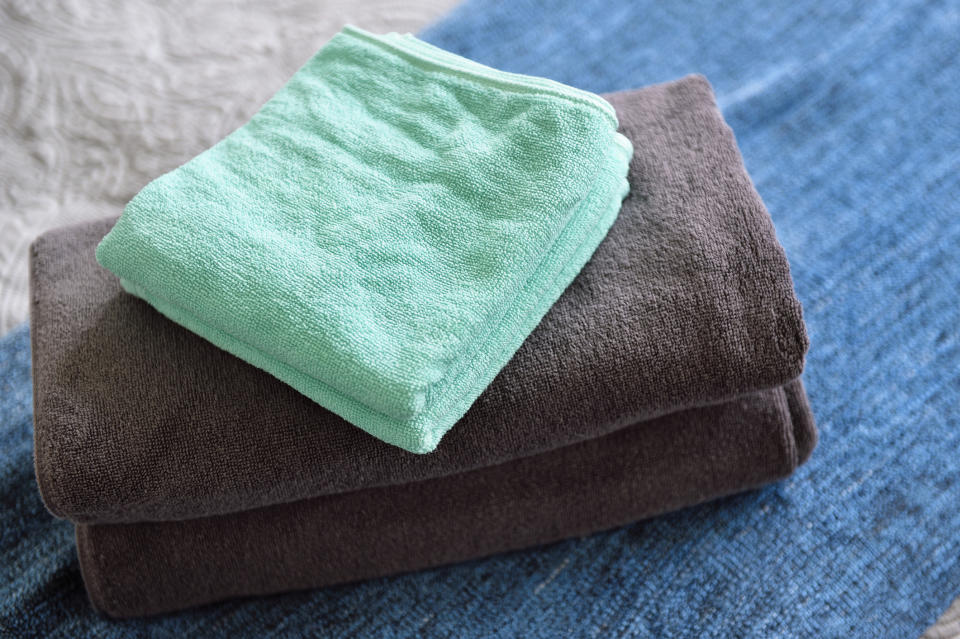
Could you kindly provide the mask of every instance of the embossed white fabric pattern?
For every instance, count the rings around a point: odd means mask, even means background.
[[[68,223],[119,214],[126,202],[153,178],[184,163],[241,125],[328,39],[349,22],[375,32],[416,31],[456,3],[452,0],[287,0],[266,3],[221,0],[156,3],[140,0],[119,3],[102,0],[0,0],[0,336],[27,318],[27,247],[44,230]]]

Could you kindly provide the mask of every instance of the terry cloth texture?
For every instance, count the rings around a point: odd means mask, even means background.
[[[716,108],[708,82],[692,76],[674,83],[607,96],[617,109],[623,131],[637,146],[630,169],[631,192],[614,227],[588,264],[512,360],[434,454],[416,456],[373,439],[272,378],[164,319],[142,302],[122,292],[116,278],[93,261],[93,248],[110,226],[109,221],[50,232],[37,240],[32,251],[33,323],[37,475],[45,501],[53,513],[85,523],[180,519],[233,512],[323,495],[431,478],[496,464],[602,435],[646,419],[780,385],[800,374],[807,341],[787,265],[767,213],[746,174],[732,135]]]
[[[960,66],[960,34],[954,2],[921,0],[700,2],[666,3],[647,0],[514,0],[469,2],[422,37],[434,43],[509,70],[541,74],[599,92],[652,84],[700,70],[709,77],[788,255],[812,343],[804,380],[822,434],[816,453],[792,478],[758,490],[591,536],[397,577],[285,595],[224,603],[162,617],[117,621],[95,614],[83,593],[70,522],[47,517],[32,480],[29,334],[25,327],[0,340],[0,626],[15,636],[86,638],[146,637],[459,637],[465,634],[493,638],[579,636],[740,638],[919,637],[947,606],[960,587],[960,412],[960,316],[956,313],[960,275]]]
[[[415,453],[429,453],[490,383],[593,253],[616,217],[626,191],[631,144],[618,132],[614,109],[600,97],[544,79],[504,73],[445,52],[407,35],[376,36],[349,26],[322,48],[246,125],[183,166],[151,182],[128,205],[118,223],[97,249],[97,260],[120,277],[124,287],[178,323],[281,380],[373,436]]]
[[[395,574],[586,534],[770,482],[790,474],[809,454],[816,433],[800,381],[716,406],[689,410],[626,428],[610,435],[508,463],[448,477],[323,497],[231,515],[175,522],[77,526],[77,542],[80,564],[91,600],[100,611],[121,617],[162,613],[230,597],[265,594]]]

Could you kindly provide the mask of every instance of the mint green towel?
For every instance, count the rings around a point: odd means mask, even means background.
[[[119,276],[124,287],[173,320],[285,382],[372,435],[413,452],[429,452],[483,391],[589,258],[613,222],[628,188],[625,176],[633,147],[618,133],[614,109],[598,96],[548,80],[496,71],[401,34],[378,36],[348,26],[325,46],[243,127],[183,166],[151,182],[128,204],[120,220],[96,250],[99,263]]]

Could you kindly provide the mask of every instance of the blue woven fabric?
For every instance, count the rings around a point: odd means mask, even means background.
[[[881,1],[852,5],[813,2],[659,3],[650,0],[469,3],[423,34],[429,41],[482,62],[517,72],[539,74],[595,92],[639,86],[699,71],[710,78],[788,253],[813,340],[805,380],[823,437],[811,461],[789,480],[772,487],[584,539],[393,579],[217,606],[156,620],[115,622],[99,618],[86,607],[68,524],[49,518],[39,502],[31,470],[28,335],[22,328],[0,342],[0,492],[0,631],[47,636],[371,636],[485,636],[914,637],[930,624],[960,590],[960,141],[960,11],[955,2]]]

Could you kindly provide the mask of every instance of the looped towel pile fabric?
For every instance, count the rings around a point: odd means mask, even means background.
[[[249,122],[202,155],[149,184],[129,203],[118,223],[97,249],[99,263],[120,277],[123,287],[178,323],[276,377],[372,435],[413,452],[429,453],[496,375],[589,258],[614,221],[627,190],[626,175],[632,145],[619,133],[612,105],[595,95],[543,79],[500,72],[438,49],[407,35],[376,36],[349,26],[322,48]]]
[[[34,242],[31,265],[37,475],[45,503],[53,512],[77,522],[77,541],[85,582],[94,605],[115,617],[159,613],[235,596],[271,593],[403,572],[596,531],[784,478],[811,454],[817,435],[800,381],[807,339],[786,259],[705,78],[694,76],[672,83],[606,96],[635,150],[629,170],[630,193],[604,242],[501,372],[432,455],[416,455],[373,438],[277,379],[169,321],[121,288],[121,280],[97,264],[92,253],[113,220],[52,231]]]

